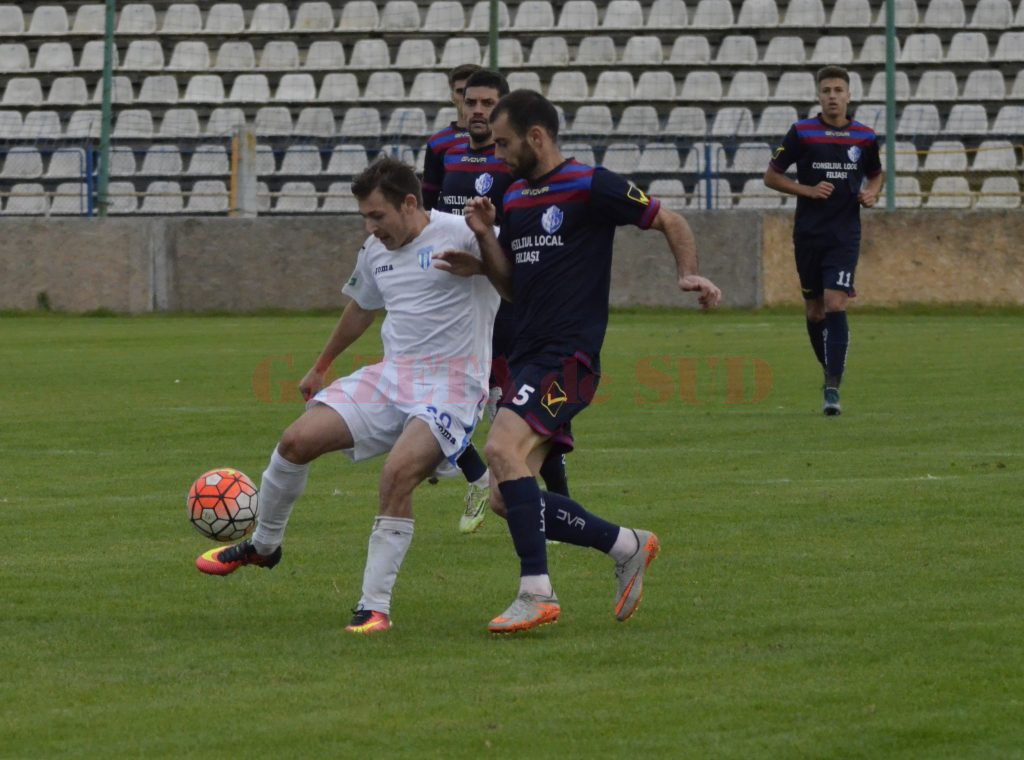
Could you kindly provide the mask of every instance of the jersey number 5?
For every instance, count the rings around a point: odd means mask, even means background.
[[[521,406],[527,403],[531,394],[535,392],[535,388],[532,385],[524,384],[518,391],[517,395],[512,399],[512,403],[518,406]]]

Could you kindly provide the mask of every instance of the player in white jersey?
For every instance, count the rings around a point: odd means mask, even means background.
[[[356,461],[388,452],[380,477],[379,510],[370,536],[361,597],[346,631],[365,634],[389,630],[392,590],[413,534],[412,491],[446,461],[453,464],[470,440],[487,395],[492,323],[500,298],[485,278],[460,278],[432,266],[432,255],[447,250],[468,250],[480,255],[476,239],[462,217],[423,209],[420,184],[410,167],[394,159],[382,159],[369,166],[351,184],[370,236],[359,251],[356,268],[342,292],[352,297],[316,363],[298,385],[308,400],[307,411],[284,432],[261,479],[259,522],[253,537],[237,545],[210,550],[196,559],[197,568],[208,574],[227,575],[245,564],[271,568],[280,561],[283,538],[290,511],[305,487],[310,462],[328,452],[341,450]],[[381,309],[388,312],[381,329],[384,352],[383,360],[322,387],[329,364],[368,329]]]

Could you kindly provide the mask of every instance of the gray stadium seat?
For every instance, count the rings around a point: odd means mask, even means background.
[[[628,39],[622,53],[621,63],[636,65],[653,66],[661,64],[663,60],[663,49],[660,39],[654,35],[648,36],[633,36]]]
[[[716,65],[733,64],[753,64],[757,62],[758,58],[757,44],[753,36],[743,35],[730,35],[723,38],[718,49],[715,60]]]
[[[287,32],[291,26],[289,14],[287,7],[284,3],[274,2],[264,2],[256,5],[249,24],[249,31],[256,33],[280,33]]]
[[[316,85],[313,76],[307,73],[291,73],[282,75],[273,99],[277,102],[311,102],[316,101],[317,97]]]
[[[755,29],[770,28],[777,26],[779,22],[779,14],[775,0],[744,0],[740,9],[736,22],[738,27]]]
[[[38,149],[26,147],[13,147],[6,153],[2,169],[0,169],[0,179],[32,179],[42,177],[44,169],[42,155]]]
[[[108,190],[108,213],[112,215],[123,215],[136,213],[138,209],[138,198],[133,181],[118,181],[109,183]]]
[[[375,107],[352,107],[345,111],[339,131],[340,136],[357,137],[379,137],[382,133],[381,116]]]
[[[687,74],[682,86],[680,97],[683,101],[698,100],[720,100],[722,96],[722,86],[718,71],[698,71],[691,71]]]
[[[103,40],[89,40],[84,45],[79,60],[78,69],[84,71],[102,71],[104,67],[104,44]],[[113,64],[116,69],[119,65],[119,57],[116,48],[113,51]]]
[[[240,3],[216,3],[211,6],[206,19],[205,30],[206,34],[221,35],[235,35],[242,34],[245,28],[244,13]]]
[[[418,107],[400,107],[392,110],[384,130],[384,135],[403,137],[425,137],[428,133],[428,127],[425,113],[423,109]]]
[[[869,0],[837,0],[832,10],[829,23],[831,28],[840,29],[855,27],[867,27],[872,25],[872,13]]]
[[[233,40],[222,43],[217,52],[215,68],[219,70],[230,71],[247,71],[255,68],[256,61],[254,49],[250,42]]]
[[[360,95],[357,78],[354,74],[347,72],[343,73],[330,73],[324,76],[317,99],[320,102],[351,102],[359,99]]]
[[[288,175],[303,175],[316,176],[322,172],[322,161],[319,146],[311,144],[294,144],[287,147],[278,173]]]
[[[432,67],[436,65],[437,59],[433,43],[428,39],[408,39],[401,42],[395,60],[395,66],[401,68],[421,69],[427,67]]]
[[[1024,106],[1018,105],[1005,105],[1000,108],[993,122],[990,132],[995,135],[1013,135],[1017,136],[1024,135]]]
[[[174,71],[204,71],[210,68],[211,62],[209,50],[206,42],[195,40],[187,40],[176,43],[169,62],[165,68]]]
[[[159,40],[134,40],[129,43],[121,68],[127,70],[136,70],[143,71],[163,69],[165,62],[162,47]]]
[[[703,35],[681,35],[675,38],[668,60],[669,63],[691,64],[709,64],[711,59],[710,44],[708,38]]]
[[[121,6],[116,29],[116,34],[126,36],[152,34],[157,31],[156,16],[153,6],[148,3],[132,3]]]
[[[605,8],[601,24],[602,27],[612,29],[634,29],[644,27],[642,4],[637,0],[609,0]]]
[[[958,98],[958,87],[955,74],[949,70],[929,70],[922,73],[918,81],[917,87],[914,93],[914,100],[927,101],[954,100]]]
[[[324,174],[354,176],[368,166],[368,159],[365,147],[359,144],[342,144],[334,146]]]
[[[528,62],[529,66],[566,66],[569,62],[570,58],[568,44],[563,36],[543,36],[536,39],[531,47]]]
[[[292,31],[300,33],[326,33],[332,31],[335,27],[335,18],[330,3],[320,0],[312,2],[302,2],[297,9]]]
[[[716,112],[710,132],[711,136],[723,137],[753,135],[754,131],[753,117],[750,109],[745,107],[723,107]]]
[[[942,45],[939,36],[934,33],[917,33],[908,35],[905,39],[898,59],[900,63],[938,63],[942,61],[943,57]]]
[[[168,105],[176,104],[179,96],[177,82],[174,76],[168,75],[147,76],[143,81],[137,100],[141,103],[158,103]]]
[[[293,125],[290,108],[282,106],[264,106],[257,109],[253,122],[256,135],[261,137],[268,136],[290,136],[293,131]]]
[[[51,216],[62,215],[82,215],[87,213],[88,207],[87,185],[82,182],[64,182],[57,185],[54,191],[49,212]]]
[[[385,4],[380,16],[380,29],[394,31],[408,32],[419,31],[421,20],[417,3],[413,0],[388,0]]]
[[[585,74],[579,71],[556,71],[552,76],[548,89],[548,97],[555,101],[580,101],[589,99],[589,89]]]
[[[273,40],[266,43],[261,52],[259,62],[259,70],[293,70],[299,68],[299,51],[295,42],[284,40]]]
[[[24,44],[18,43],[8,43],[4,44],[0,44],[0,73],[10,73],[27,72],[30,68],[30,60],[28,48]]]
[[[382,39],[360,39],[355,42],[352,50],[349,65],[352,68],[375,69],[386,69],[390,67],[390,61],[387,43]]]
[[[513,30],[549,30],[555,26],[555,17],[554,10],[549,0],[522,0],[517,8],[512,26]]]
[[[978,100],[1003,100],[1006,96],[1006,85],[1002,73],[996,69],[974,70],[969,73],[963,88],[963,97]]]
[[[970,189],[967,179],[961,176],[943,176],[935,179],[928,194],[927,200],[924,204],[926,208],[970,208],[972,201]]]
[[[276,159],[271,145],[261,144],[256,145],[255,166],[255,170],[258,176],[266,176],[275,174],[277,170]]]
[[[191,155],[186,173],[187,176],[222,176],[230,173],[230,159],[226,146],[218,144],[203,144],[195,147]]]
[[[70,71],[75,69],[74,57],[71,45],[66,42],[46,42],[41,44],[37,52],[33,68],[34,71],[42,72],[61,71]]]
[[[963,28],[966,24],[966,14],[962,0],[930,0],[920,26],[943,28]]]
[[[563,29],[579,30],[594,29],[598,27],[598,8],[592,0],[567,0],[563,6],[557,22],[557,27]]]
[[[803,63],[806,59],[805,48],[802,38],[795,36],[777,35],[770,38],[761,61],[766,64],[780,64],[789,65]]]
[[[934,140],[930,146],[923,165],[923,172],[966,172],[968,162],[966,150],[962,141],[956,140]]]
[[[1005,29],[1013,25],[1013,10],[1009,0],[979,0],[974,8],[969,26],[973,28]]]
[[[224,86],[220,76],[212,74],[200,74],[191,77],[188,82],[181,102],[202,103],[222,103],[225,98]]]
[[[13,5],[2,5],[0,8],[0,36],[10,36],[23,34],[25,30],[24,17],[20,7]]]
[[[266,76],[262,74],[239,74],[233,82],[226,102],[245,103],[262,103],[270,100],[270,93],[269,84]]]
[[[942,134],[967,135],[988,135],[988,118],[984,106],[976,104],[969,104],[957,103],[951,108]]]
[[[479,64],[481,60],[481,50],[478,42],[475,38],[459,37],[457,38],[450,38],[446,40],[442,53],[440,64],[443,68],[449,69],[465,63]]]
[[[620,101],[631,100],[633,96],[634,84],[632,76],[628,71],[617,71],[607,70],[599,73],[591,98],[600,101]]]
[[[450,88],[447,76],[441,72],[420,71],[416,75],[410,88],[409,95],[409,101],[422,101],[443,102],[449,98]]]
[[[823,36],[818,38],[809,59],[809,63],[823,65],[835,64],[844,65],[852,63],[854,56],[852,43],[849,37],[845,35],[835,35],[833,36]]]
[[[114,76],[112,80],[112,86],[111,103],[126,105],[134,102],[134,94],[130,78],[126,76]],[[103,99],[103,80],[97,82],[92,100],[94,104],[101,104]]]
[[[677,172],[681,167],[679,154],[675,145],[671,143],[647,143],[643,148],[639,162],[636,167],[636,171],[641,172],[663,174]]]
[[[152,113],[147,109],[124,109],[118,115],[112,133],[113,138],[134,139],[152,139],[154,132]]]
[[[237,127],[246,123],[244,112],[238,107],[219,107],[212,110],[208,119],[204,134],[211,137],[228,135],[234,132]]]
[[[789,0],[786,12],[781,25],[787,27],[822,27],[826,25],[826,17],[824,8],[821,0]]]
[[[202,29],[201,13],[198,5],[191,3],[172,3],[165,11],[161,27],[161,35],[170,35],[199,34]]]
[[[939,134],[940,126],[940,119],[937,107],[932,104],[923,104],[913,103],[904,107],[900,115],[897,125],[896,134],[902,136],[929,135]]]
[[[198,138],[200,134],[200,128],[198,114],[194,108],[171,108],[165,112],[156,138]]]
[[[702,108],[691,106],[676,106],[669,113],[663,131],[664,135],[681,136],[703,136],[707,134],[708,127],[706,114]]]
[[[607,105],[582,105],[577,109],[573,119],[571,128],[567,130],[567,134],[606,135],[613,131],[614,126],[611,113]]]
[[[673,74],[669,71],[644,71],[639,76],[634,93],[636,99],[644,101],[654,101],[663,100],[670,101],[676,99],[676,84]]]
[[[876,34],[865,37],[858,60],[861,63],[884,63],[886,59],[886,39],[885,35]],[[901,52],[900,39],[895,40],[895,55],[898,61]]]
[[[44,5],[36,7],[32,15],[27,34],[31,36],[60,35],[68,34],[69,29],[68,16],[64,7],[60,5]]]
[[[989,58],[989,46],[984,33],[978,32],[958,32],[953,35],[944,59],[948,62],[986,62]]]
[[[885,134],[886,128],[886,109],[884,104],[864,103],[858,106],[854,115],[855,120],[874,130],[877,134],[881,135]],[[897,130],[897,134],[901,134],[900,130]]]
[[[919,154],[913,142],[911,141],[896,141],[894,144],[895,162],[895,168],[897,173],[904,174],[917,172],[919,168]]]
[[[345,65],[345,58],[343,46],[338,40],[316,40],[307,48],[304,68],[310,70],[332,70],[343,69]]]
[[[543,89],[538,73],[533,71],[519,71],[517,72],[510,72],[506,78],[510,90],[521,89],[530,89],[541,93]],[[434,98],[435,101],[440,98]]]
[[[182,174],[183,164],[180,150],[175,146],[159,145],[148,148],[144,156],[141,167],[138,173],[142,175],[155,176],[176,177]]]
[[[979,196],[974,208],[1011,209],[1015,209],[1021,207],[1021,189],[1016,177],[1003,176],[1001,177],[988,177],[983,180]]]
[[[731,28],[734,22],[732,4],[727,0],[699,0],[690,22],[692,28]]]
[[[656,107],[649,105],[629,105],[624,108],[615,129],[615,133],[619,135],[642,136],[654,136],[660,132],[660,123]]]
[[[754,134],[759,137],[782,138],[793,124],[798,120],[798,115],[794,106],[766,106],[762,112]]]
[[[400,101],[405,99],[405,90],[403,76],[397,71],[376,71],[371,73],[367,80],[362,99],[370,101]]]
[[[71,30],[72,35],[91,36],[102,36],[105,31],[105,24],[106,6],[101,3],[79,5]],[[4,34],[1,29],[0,34]]]
[[[499,68],[518,67],[522,65],[525,60],[520,40],[513,38],[499,38],[498,55],[498,62]],[[486,63],[490,60],[489,55],[489,47],[485,45],[483,53],[483,59]]]
[[[99,139],[101,130],[101,112],[97,110],[77,110],[71,114],[65,129],[65,137],[71,139]]]
[[[614,42],[610,36],[585,36],[580,42],[577,48],[577,53],[574,63],[580,64],[608,66],[615,64],[617,59]]]
[[[461,31],[465,26],[465,15],[462,4],[456,0],[433,0],[428,7],[422,26],[423,31],[435,31],[454,32]]]
[[[895,22],[897,27],[901,29],[912,29],[918,26],[919,22],[919,14],[916,0],[896,0],[895,9]],[[886,25],[886,8],[884,3],[879,5],[879,10],[875,20],[875,26],[884,28]]]
[[[738,71],[731,80],[728,91],[724,99],[736,101],[764,101],[769,99],[769,86],[767,76],[763,71]]]
[[[43,103],[42,86],[40,80],[34,77],[13,77],[8,80],[1,103],[5,107],[18,106],[26,106],[37,107]]]
[[[669,29],[686,27],[688,20],[688,12],[684,0],[654,0],[649,9],[647,23],[647,27],[651,29]]]
[[[1011,86],[1007,97],[1014,100],[1024,100],[1024,69],[1018,71]]]
[[[1024,62],[1024,32],[1020,31],[1009,31],[1001,34],[991,60],[998,62]]]
[[[86,173],[86,159],[85,152],[82,148],[74,147],[65,147],[55,151],[51,156],[45,176],[54,179],[73,177],[84,177]]]
[[[22,215],[27,216],[46,215],[49,211],[49,203],[45,193],[43,185],[36,183],[18,183],[13,185],[2,213],[6,215]]]
[[[763,173],[767,168],[772,155],[772,146],[764,142],[741,142],[737,148],[728,170],[737,173]]]
[[[180,184],[176,181],[158,180],[149,183],[139,211],[142,214],[168,214],[181,213],[184,209],[184,201]]]
[[[874,74],[865,98],[866,101],[881,102],[886,102],[887,95],[886,82],[886,74],[883,70]],[[908,100],[911,96],[911,88],[908,75],[903,71],[897,71],[894,78],[895,86],[895,96],[897,100]]]
[[[222,214],[229,212],[229,192],[223,180],[198,180],[193,185],[188,197],[185,212],[189,214],[212,213]]]
[[[25,115],[21,133],[22,139],[43,140],[52,140],[59,139],[63,136],[60,118],[56,111],[31,111]]]
[[[46,102],[51,105],[85,105],[88,101],[88,91],[84,78],[75,76],[56,77],[51,85]]]
[[[479,0],[474,6],[470,14],[468,22],[466,26],[467,31],[475,31],[486,32],[489,28],[490,20],[490,4],[489,0]],[[503,0],[498,3],[498,26],[499,30],[504,30],[510,28],[510,14],[506,3]]]
[[[379,25],[379,15],[376,3],[368,0],[353,0],[342,5],[338,28],[342,31],[369,31],[377,29]]]

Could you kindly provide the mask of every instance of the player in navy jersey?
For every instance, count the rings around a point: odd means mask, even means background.
[[[484,274],[513,305],[518,334],[509,361],[513,384],[501,401],[488,438],[486,453],[497,488],[491,488],[491,508],[505,516],[520,563],[520,585],[516,601],[488,625],[493,634],[526,630],[558,620],[561,609],[548,575],[545,538],[598,549],[614,558],[618,589],[613,610],[620,622],[630,617],[642,598],[644,572],[661,547],[653,532],[624,528],[601,519],[567,497],[540,491],[534,475],[547,457],[573,448],[568,422],[592,400],[600,375],[600,352],[607,324],[614,228],[629,224],[662,232],[675,258],[680,289],[698,292],[704,308],[718,303],[722,292],[709,280],[699,275],[694,237],[685,220],[615,173],[564,159],[557,144],[558,116],[554,106],[536,91],[516,90],[501,100],[490,116],[497,152],[517,179],[504,196],[504,217],[499,238],[493,232],[494,205],[487,198],[473,199],[465,215],[480,245],[483,261],[457,250],[435,255],[438,267],[463,275]]]
[[[850,98],[848,71],[839,66],[826,66],[815,74],[822,112],[816,117],[794,123],[773,156],[763,179],[768,188],[798,196],[793,236],[796,264],[805,305],[807,331],[815,354],[825,373],[823,413],[831,417],[841,413],[839,391],[849,344],[849,331],[846,310],[848,299],[854,292],[854,275],[859,255],[860,231],[859,206],[874,207],[884,180],[876,134],[868,127],[847,117]],[[783,174],[794,162],[798,168],[796,181]]]
[[[451,70],[448,77],[451,90],[451,100],[456,110],[456,120],[443,129],[428,138],[424,158],[424,168],[422,180],[422,187],[424,206],[428,211],[435,206],[444,176],[444,155],[453,145],[468,142],[468,133],[464,111],[464,96],[465,84],[470,75],[482,67],[475,64],[463,64]]]

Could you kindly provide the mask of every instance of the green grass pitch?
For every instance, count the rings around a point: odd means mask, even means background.
[[[484,627],[514,597],[517,564],[504,524],[491,516],[472,537],[456,533],[464,486],[454,480],[420,488],[416,498],[417,533],[396,589],[391,633],[363,639],[342,632],[359,591],[380,463],[353,465],[337,454],[317,462],[291,522],[282,564],[270,572],[245,569],[226,579],[202,576],[193,557],[211,545],[186,522],[184,496],[191,479],[213,466],[238,466],[257,481],[280,432],[302,410],[292,391],[334,324],[334,316],[80,318],[50,315],[0,317],[0,757],[344,757],[1024,758],[1024,456],[1024,332],[1021,311],[852,312],[850,362],[839,419],[821,417],[819,381],[799,313],[615,313],[605,344],[603,401],[580,417],[568,474],[576,498],[607,519],[657,530],[664,550],[649,572],[645,602],[626,625],[612,619],[614,581],[609,558],[570,546],[551,547],[551,571],[564,608],[560,623],[517,638],[491,639]],[[380,346],[374,329],[353,350],[372,355]]]

